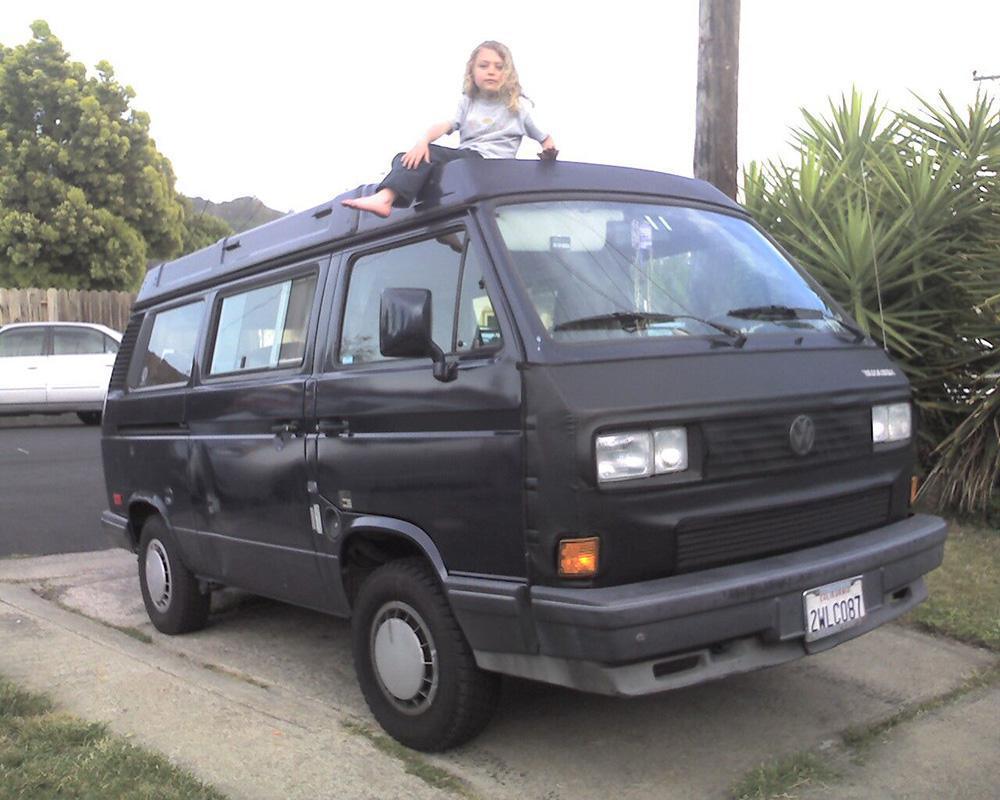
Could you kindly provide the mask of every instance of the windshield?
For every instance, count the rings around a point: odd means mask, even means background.
[[[502,206],[497,209],[497,223],[512,260],[541,322],[553,340],[570,342],[666,336],[707,336],[727,338],[739,347],[746,336],[764,330],[843,331],[845,327],[826,303],[758,230],[744,220],[721,213],[683,207],[604,201],[561,201]]]

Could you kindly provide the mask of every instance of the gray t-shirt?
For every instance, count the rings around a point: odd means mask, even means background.
[[[463,94],[452,122],[453,129],[460,132],[460,149],[472,149],[486,158],[515,158],[522,139],[526,135],[540,143],[549,136],[533,120],[534,105],[524,97],[520,98],[518,112],[511,112],[502,100],[488,100],[482,97],[472,98]]]

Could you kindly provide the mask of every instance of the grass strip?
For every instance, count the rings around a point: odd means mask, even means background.
[[[123,626],[105,622],[89,615],[82,615],[92,620],[106,625],[136,640],[146,644],[153,644],[153,639],[149,635],[137,628],[129,626]]]
[[[114,798],[118,800],[225,800],[224,795],[173,765],[162,756],[145,750],[109,732],[104,724],[86,722],[54,711],[51,702],[45,697],[24,691],[0,677],[0,800],[68,800],[72,798]]]
[[[212,672],[239,680],[256,687],[266,690],[270,689],[270,685],[251,676],[245,673],[222,666],[206,662],[201,662],[202,667]]]
[[[732,788],[732,797],[736,800],[767,800],[771,798],[794,798],[794,791],[816,784],[825,784],[838,780],[841,775],[828,764],[822,755],[809,751],[804,751],[763,763],[750,772]]]
[[[362,722],[347,720],[341,723],[344,728],[350,732],[365,737],[378,749],[384,753],[398,759],[403,763],[405,772],[418,778],[433,788],[449,791],[468,800],[476,800],[476,796],[465,781],[449,772],[430,763],[417,752],[406,747],[388,736],[377,732]]]
[[[905,706],[887,718],[868,725],[850,727],[841,733],[842,741],[852,752],[856,760],[862,758],[875,742],[879,740],[884,734],[902,724],[955,702],[962,697],[978,689],[1000,683],[1000,663],[972,673],[960,685],[949,691],[921,703]]]
[[[152,644],[154,640],[145,632],[135,627],[115,624],[89,614],[62,601],[58,591],[49,584],[34,590],[37,595],[52,603],[61,609],[120,632],[132,638],[145,644]]]
[[[900,620],[921,629],[1000,652],[1000,530],[953,522],[945,546],[945,555],[943,565],[926,577],[930,598]]]
[[[849,727],[841,733],[842,748],[832,747],[817,751],[804,751],[763,763],[743,777],[731,790],[732,800],[790,800],[799,796],[796,791],[817,784],[825,785],[840,780],[841,772],[832,765],[839,762],[841,767],[850,767],[845,756],[856,764],[862,762],[870,750],[886,733],[900,725],[953,703],[975,690],[1000,684],[1000,663],[970,675],[956,688],[924,702],[904,707],[887,718],[867,725]]]

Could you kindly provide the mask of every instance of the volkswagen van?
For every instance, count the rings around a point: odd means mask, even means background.
[[[927,596],[923,576],[942,562],[945,523],[910,510],[915,431],[910,388],[901,369],[734,203],[706,183],[670,175],[597,165],[466,160],[446,165],[416,206],[383,220],[331,202],[278,220],[150,270],[139,293],[113,372],[103,423],[103,450],[109,507],[102,520],[116,543],[137,553],[142,597],[155,628],[173,635],[205,626],[213,590],[227,586],[350,619],[357,677],[376,720],[397,740],[418,750],[444,750],[482,730],[497,702],[501,674],[607,694],[633,696],[682,687],[819,653],[897,618]]]

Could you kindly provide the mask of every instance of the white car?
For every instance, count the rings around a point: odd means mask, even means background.
[[[112,369],[121,339],[121,334],[105,326],[96,324],[55,322],[51,323],[14,323],[0,328],[0,415],[74,412],[86,425],[99,424]]]

